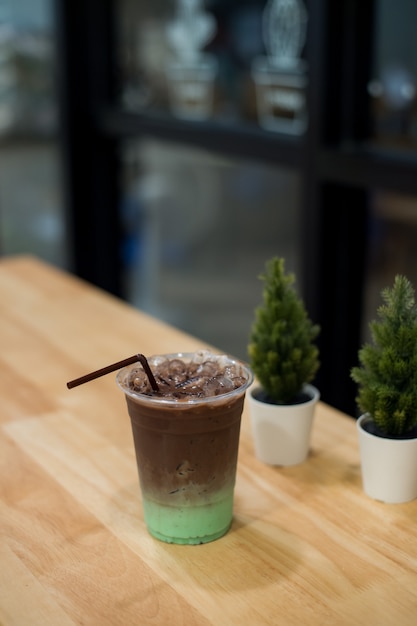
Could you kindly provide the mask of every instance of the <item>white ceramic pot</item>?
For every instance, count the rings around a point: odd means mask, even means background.
[[[377,436],[366,431],[362,426],[373,419],[369,414],[364,414],[357,421],[363,485],[365,493],[372,498],[387,503],[403,503],[417,498],[417,438],[409,439],[390,439]]]
[[[319,391],[312,385],[306,384],[302,390],[311,398],[304,403],[291,405],[280,405],[268,404],[259,400],[255,396],[260,387],[253,387],[247,395],[256,457],[265,463],[273,465],[287,466],[302,463],[307,457],[310,443],[312,424],[316,405],[320,397]]]

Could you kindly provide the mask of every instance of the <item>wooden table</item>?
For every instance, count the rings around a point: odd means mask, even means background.
[[[311,454],[305,464],[285,469],[266,466],[255,460],[247,414],[243,418],[235,501],[235,519],[231,530],[223,539],[201,546],[168,545],[151,538],[144,527],[130,426],[123,395],[116,386],[113,374],[69,391],[65,381],[140,351],[146,354],[204,348],[204,344],[53,268],[29,257],[3,259],[0,263],[1,350],[0,355],[1,432],[0,445],[1,480],[0,619],[1,626],[134,625],[272,625],[353,624],[410,626],[417,623],[417,501],[402,505],[387,505],[370,500],[362,492],[355,421],[320,403],[315,419]]]

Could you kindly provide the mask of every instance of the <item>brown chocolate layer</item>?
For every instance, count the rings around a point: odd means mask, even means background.
[[[224,488],[234,486],[238,449],[241,417],[245,395],[222,402],[192,405],[183,404],[164,406],[147,405],[126,395],[126,400],[131,421],[139,474],[143,493],[169,504],[174,504],[176,499],[191,501],[202,494],[210,495]]]

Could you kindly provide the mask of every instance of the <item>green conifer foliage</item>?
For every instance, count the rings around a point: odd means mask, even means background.
[[[301,391],[303,384],[312,381],[319,367],[319,351],[314,341],[319,332],[319,327],[313,324],[308,317],[303,302],[296,293],[294,286],[295,278],[294,274],[285,274],[284,259],[275,257],[266,263],[266,273],[260,276],[264,283],[262,304],[255,310],[255,319],[252,327],[248,349],[251,366],[261,385],[271,401],[278,404],[290,404]]]
[[[359,390],[356,400],[361,411],[370,414],[382,435],[393,437],[405,435],[417,425],[417,309],[412,285],[405,276],[396,275],[392,289],[386,288],[380,293],[384,302],[377,311],[379,320],[373,320],[370,324],[372,343],[365,344],[358,352],[360,366],[352,368],[351,377],[358,385]]]

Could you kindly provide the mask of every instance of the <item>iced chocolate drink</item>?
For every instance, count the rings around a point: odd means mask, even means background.
[[[185,544],[205,543],[221,537],[229,529],[232,519],[233,501],[241,417],[246,389],[253,380],[252,371],[244,364],[229,357],[203,351],[190,354],[179,354],[150,357],[148,361],[159,387],[159,392],[153,391],[140,364],[125,367],[117,374],[117,382],[125,394],[131,421],[146,524],[150,533],[163,541]]]

